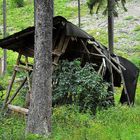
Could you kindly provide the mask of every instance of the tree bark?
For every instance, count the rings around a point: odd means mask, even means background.
[[[114,19],[113,10],[114,4],[114,0],[108,0],[108,35],[109,49],[110,53],[112,54],[114,50]]]
[[[109,53],[109,59],[111,60],[110,54],[112,54],[114,50],[114,17],[113,13],[114,5],[114,0],[108,0],[108,42],[110,55]],[[109,65],[110,77],[110,84],[111,82],[109,89],[110,91],[114,92],[114,83],[113,85],[114,81],[113,76],[112,67],[113,66]]]
[[[52,29],[53,21],[52,23],[53,15],[53,1],[51,0],[36,0],[35,4],[36,6],[36,12],[35,33],[35,57],[34,55],[35,60],[34,64],[32,88],[31,100],[27,125],[27,132],[32,133],[34,133],[44,135],[48,135],[51,131],[51,117],[52,97],[51,98],[52,91],[51,87],[52,81]]]
[[[81,11],[80,0],[78,0],[78,25],[80,29],[81,23]]]
[[[7,28],[6,21],[6,10],[7,12],[6,7],[6,0],[3,0],[3,36],[5,39],[6,35]],[[7,53],[6,49],[4,49],[3,54],[3,58],[2,61],[3,59],[2,65],[3,63],[2,71],[2,75],[5,75],[7,68]]]

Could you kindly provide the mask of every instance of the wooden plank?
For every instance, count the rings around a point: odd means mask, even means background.
[[[15,70],[20,71],[22,70],[33,71],[33,69],[25,66],[19,65],[15,65]]]
[[[21,113],[25,115],[27,115],[29,111],[28,109],[17,106],[9,104],[7,107],[9,107],[7,108],[15,112]]]
[[[57,55],[54,57],[53,64],[53,69],[54,71],[54,66],[56,66],[59,60],[60,56],[64,53],[65,53],[65,51],[69,42],[70,38],[71,37],[66,37],[65,39],[63,35],[62,38],[61,36],[62,40],[60,40],[59,45],[58,44],[57,49],[56,47],[54,52],[58,52],[56,53],[61,55]]]
[[[28,88],[29,88],[29,92],[31,92],[31,82],[30,82],[30,73],[29,73],[30,71],[26,70],[26,75],[27,75]],[[25,63],[26,63],[26,67],[27,69],[30,69],[28,65],[28,57],[25,56]],[[33,71],[31,70],[31,71]]]
[[[104,66],[103,62],[102,62],[97,73],[100,74],[101,74],[102,68],[103,70],[103,64]]]
[[[97,51],[101,54],[105,56],[104,57],[109,63],[109,65],[110,63],[112,67],[120,74],[121,74],[121,71],[111,62],[112,61],[108,59],[110,58],[108,58],[102,53],[100,49],[99,49],[95,46],[94,46]]]
[[[64,43],[62,47],[62,51],[61,49],[62,54],[65,53],[67,47],[70,39],[70,37],[66,37],[64,41]]]

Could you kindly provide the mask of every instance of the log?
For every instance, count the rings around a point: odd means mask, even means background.
[[[7,108],[15,112],[21,113],[25,115],[27,115],[29,110],[28,109],[17,106],[9,104],[7,107],[9,107]]]

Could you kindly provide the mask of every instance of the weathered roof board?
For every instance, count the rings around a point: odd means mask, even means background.
[[[34,27],[30,27],[28,28],[23,30],[10,36],[0,40],[0,47],[4,49],[12,50],[27,56],[33,57],[34,51],[34,32],[35,28]],[[60,16],[58,16],[54,18],[54,24],[53,28],[54,36],[53,38],[55,38],[55,36],[59,30],[63,31],[63,34],[65,34],[65,36],[70,36],[79,38],[88,39],[93,39],[93,37],[70,22],[69,22],[64,18]]]

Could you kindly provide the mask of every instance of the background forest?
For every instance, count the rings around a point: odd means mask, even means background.
[[[139,140],[140,138],[140,78],[139,76],[136,94],[136,99],[135,104],[132,108],[125,105],[119,105],[120,92],[120,88],[115,88],[115,101],[116,105],[107,109],[97,109],[96,115],[91,115],[90,111],[86,110],[86,112],[79,112],[79,108],[74,105],[67,105],[59,106],[53,108],[53,114],[52,118],[53,126],[52,135],[47,139],[53,140],[94,140]],[[126,5],[128,11],[126,12],[120,7],[118,7],[119,14],[117,18],[115,18],[115,53],[124,57],[132,61],[140,69],[140,6],[140,0],[135,0],[131,1],[129,0]],[[16,0],[8,0],[7,3],[7,35],[10,35],[14,33],[22,30],[30,26],[34,26],[34,15],[33,13],[34,9],[33,0],[24,0],[24,2],[21,0],[16,5]],[[0,114],[0,140],[35,140],[37,139],[42,140],[46,139],[37,135],[33,135],[25,136],[25,129],[26,117],[19,114],[11,113],[10,115],[4,114]],[[97,15],[95,14],[90,15],[86,0],[81,0],[81,28],[93,36],[97,40],[103,44],[107,46],[108,42],[107,27],[107,16],[102,15],[102,8]],[[74,24],[78,25],[77,1],[71,0],[54,0],[54,16],[59,15],[63,16]],[[0,78],[0,83],[3,87],[7,88],[9,81],[11,77],[14,65],[17,58],[17,53],[8,50],[7,55],[7,72],[5,76]],[[19,105],[24,106],[25,95],[27,88],[26,90],[26,86],[21,92],[20,96],[18,96],[14,102],[15,105]],[[3,25],[2,4],[2,0],[0,0],[0,38],[4,37],[3,36]],[[14,88],[18,87],[18,82],[24,75],[24,73],[19,73]],[[2,104],[6,90],[2,91],[4,92],[0,92],[0,108]],[[78,61],[77,61],[70,65],[76,65],[76,68],[78,68]],[[0,57],[4,56],[3,55],[3,50],[0,50]],[[32,58],[29,62],[33,62]],[[58,88],[56,92],[60,91]],[[63,64],[67,66],[67,63]],[[69,77],[69,74],[66,75]]]

